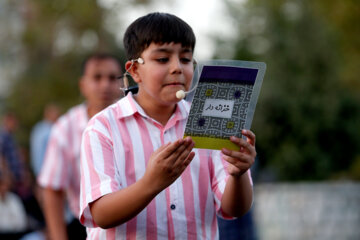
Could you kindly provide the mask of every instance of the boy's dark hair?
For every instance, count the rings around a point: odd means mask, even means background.
[[[96,53],[91,55],[90,55],[86,57],[82,63],[81,68],[81,75],[84,75],[86,66],[89,61],[94,60],[104,60],[111,59],[115,61],[118,65],[121,71],[121,63],[119,59],[114,55],[107,53]]]
[[[166,13],[154,12],[156,13],[151,13],[137,19],[128,27],[125,33],[123,41],[127,59],[129,60],[138,58],[145,49],[152,43],[162,44],[165,43],[180,43],[184,47],[189,47],[194,50],[196,39],[192,29],[186,22],[174,15]]]

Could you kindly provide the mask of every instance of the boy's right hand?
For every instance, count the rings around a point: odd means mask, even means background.
[[[193,140],[189,137],[188,137],[184,139],[179,139],[172,143],[168,143],[164,145],[159,148],[152,154],[148,163],[147,168],[145,174],[143,178],[153,189],[156,193],[160,192],[167,187],[177,179],[182,173],[192,160],[196,154],[192,150],[194,146]]]

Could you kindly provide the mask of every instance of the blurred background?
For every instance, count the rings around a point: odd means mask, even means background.
[[[201,0],[196,1],[182,0],[171,1],[159,0],[81,0],[77,1],[63,0],[1,0],[0,5],[0,116],[7,111],[15,112],[19,125],[15,135],[21,150],[25,165],[29,164],[29,136],[33,125],[41,119],[45,105],[50,102],[56,102],[64,110],[82,101],[78,88],[82,59],[92,52],[105,51],[115,54],[124,62],[122,37],[127,25],[137,18],[149,12],[160,11],[174,13],[192,26],[198,40],[195,52],[196,60],[221,59],[234,59],[266,62],[267,68],[254,117],[252,129],[256,134],[258,158],[253,170],[255,200],[252,215],[255,234],[252,239],[360,239],[360,135],[360,5],[358,0],[329,1],[325,0],[312,1],[308,0]]]

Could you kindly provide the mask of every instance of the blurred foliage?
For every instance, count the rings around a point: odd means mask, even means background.
[[[78,90],[78,83],[81,73],[81,66],[85,57],[95,52],[109,52],[124,60],[123,52],[116,43],[113,35],[106,30],[104,26],[106,10],[99,6],[97,0],[81,0],[77,1],[63,0],[52,1],[42,0],[30,0],[25,1],[8,2],[19,16],[23,25],[20,37],[22,49],[21,56],[23,64],[23,70],[17,77],[6,100],[6,106],[18,115],[21,125],[21,130],[18,137],[21,145],[27,147],[30,130],[35,123],[41,119],[44,106],[49,102],[54,102],[60,105],[64,111],[70,107],[83,101]]]
[[[325,0],[315,1],[312,3],[314,6],[314,11],[331,24],[336,30],[338,34],[340,49],[344,56],[343,59],[343,63],[341,67],[342,74],[341,79],[343,81],[356,91],[360,90],[359,72],[360,46],[360,27],[358,23],[360,19],[360,5],[358,0],[333,1],[330,5],[329,2]]]
[[[358,78],[360,71],[359,65],[360,59],[360,28],[356,23],[360,22],[359,5],[356,1],[328,1],[278,0],[274,1],[258,0],[250,0],[244,5],[228,1],[229,10],[237,24],[238,34],[233,49],[233,59],[263,61],[267,63],[267,68],[255,114],[252,128],[257,135],[258,169],[261,180],[318,180],[342,178],[359,179],[360,139],[359,129],[360,117],[360,98],[358,93],[360,89]],[[229,43],[219,40],[216,57],[221,58],[223,48],[228,48]],[[275,177],[268,174],[275,171]]]

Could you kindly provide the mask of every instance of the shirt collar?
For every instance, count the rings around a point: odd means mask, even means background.
[[[122,113],[118,115],[119,120],[120,119],[125,118],[136,114],[137,113],[146,118],[152,119],[152,118],[148,116],[142,108],[136,101],[133,95],[130,91],[128,94],[117,103],[117,107],[121,109],[120,112]],[[169,121],[172,119],[181,120],[187,118],[189,111],[191,103],[188,102],[184,100],[180,100],[176,105],[176,109]]]

